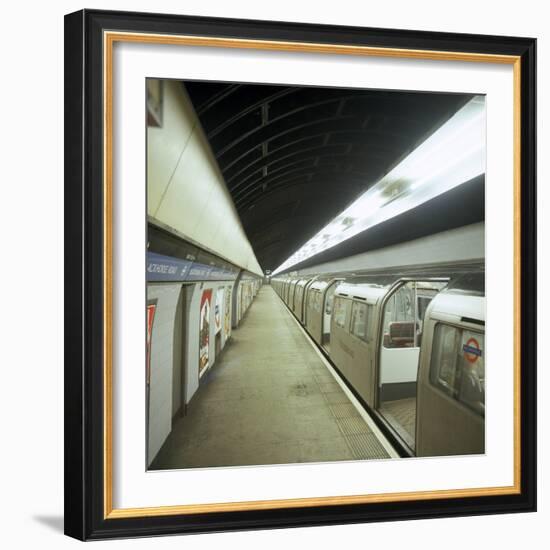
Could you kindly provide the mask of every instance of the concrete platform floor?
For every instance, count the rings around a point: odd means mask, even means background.
[[[196,394],[185,416],[177,420],[171,433],[152,464],[151,469],[172,469],[204,467],[296,463],[383,458],[389,458],[387,453],[331,374],[284,304],[270,286],[263,286],[239,327],[235,329],[218,362],[212,369]]]

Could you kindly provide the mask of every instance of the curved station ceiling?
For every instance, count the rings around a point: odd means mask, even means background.
[[[185,82],[185,87],[192,101],[257,258],[263,270],[274,270],[359,196],[378,181],[471,99],[471,95],[410,92],[197,82]]]

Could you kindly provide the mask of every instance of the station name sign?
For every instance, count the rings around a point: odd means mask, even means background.
[[[227,280],[235,280],[238,274],[238,269],[212,265],[207,265],[194,261],[181,259],[150,252],[147,252],[147,282],[185,281]]]

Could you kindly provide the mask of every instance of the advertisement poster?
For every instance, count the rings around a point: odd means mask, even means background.
[[[231,290],[227,288],[227,292],[225,294],[225,300],[224,323],[224,328],[225,338],[227,339],[231,332]]]
[[[147,324],[146,347],[146,377],[147,387],[150,383],[151,367],[150,369],[151,356],[151,352],[152,332],[155,312],[156,308],[156,304],[147,305]]]
[[[212,293],[212,289],[208,289],[203,291],[201,298],[200,307],[199,343],[199,376],[204,372],[209,362],[209,324]]]
[[[224,288],[220,288],[216,291],[215,314],[215,333],[220,332],[222,326],[221,319],[223,303],[224,292]]]

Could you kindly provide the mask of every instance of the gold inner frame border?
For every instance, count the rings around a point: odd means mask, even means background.
[[[104,359],[103,363],[104,417],[104,519],[148,517],[223,512],[395,502],[521,494],[521,425],[520,421],[521,339],[520,321],[521,317],[521,150],[521,61],[519,56],[494,54],[406,49],[293,42],[161,34],[103,31],[103,82],[104,164],[103,168],[104,262],[103,278],[104,286]],[[112,267],[113,159],[112,142],[113,120],[113,46],[118,42],[245,49],[328,54],[507,64],[513,65],[514,171],[514,364],[514,417],[513,421],[514,459],[514,484],[510,486],[354,495],[199,504],[113,509],[112,432],[112,282]]]

